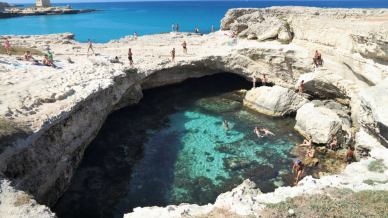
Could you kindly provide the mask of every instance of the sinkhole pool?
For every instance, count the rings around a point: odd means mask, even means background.
[[[290,169],[293,156],[291,152],[293,146],[302,140],[293,129],[294,120],[290,118],[277,119],[265,116],[242,107],[243,93],[241,89],[251,89],[251,83],[236,75],[223,73],[198,79],[192,79],[175,85],[144,91],[144,97],[138,105],[128,107],[112,113],[107,119],[97,136],[87,149],[82,162],[76,172],[69,188],[53,208],[60,218],[93,217],[121,217],[125,213],[131,212],[133,208],[147,206],[165,206],[170,204],[191,203],[202,204],[213,203],[218,195],[232,189],[248,178],[254,181],[263,192],[273,191],[278,186],[290,185],[293,181]],[[254,125],[268,128],[277,135],[259,139],[253,132]],[[226,119],[231,125],[231,130],[224,130],[222,123]]]

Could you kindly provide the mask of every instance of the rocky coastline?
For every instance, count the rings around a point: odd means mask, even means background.
[[[94,138],[108,114],[119,108],[137,103],[142,97],[142,90],[177,83],[189,78],[194,78],[224,72],[234,73],[247,79],[260,81],[262,74],[266,74],[269,82],[276,85],[272,87],[258,87],[247,92],[244,104],[254,110],[272,116],[295,116],[296,124],[295,129],[305,136],[312,135],[314,144],[326,144],[332,134],[337,134],[344,145],[353,143],[356,147],[358,161],[349,165],[339,175],[326,175],[317,180],[308,175],[296,187],[280,187],[272,193],[262,194],[251,181],[247,181],[231,191],[219,196],[215,203],[202,206],[183,204],[178,206],[138,208],[123,217],[169,217],[204,216],[220,209],[228,211],[234,215],[259,217],[266,204],[280,202],[289,197],[311,194],[324,193],[328,187],[347,188],[355,191],[366,190],[388,190],[388,171],[376,172],[367,169],[373,161],[380,160],[388,167],[388,113],[383,110],[387,107],[388,75],[388,9],[329,9],[294,7],[274,7],[261,9],[233,9],[228,11],[221,23],[221,31],[202,36],[188,33],[177,33],[143,36],[136,40],[125,38],[102,44],[95,44],[96,56],[86,57],[87,45],[74,40],[73,34],[62,34],[35,36],[7,36],[13,46],[28,47],[43,51],[49,46],[54,53],[58,68],[31,65],[12,56],[0,55],[0,128],[0,175],[1,179],[0,212],[8,217],[55,217],[46,206],[37,203],[52,206],[66,189],[76,168],[82,160],[83,154],[90,141]],[[173,46],[178,49],[183,40],[188,42],[189,55],[181,54],[179,48],[176,63],[169,60],[169,53]],[[315,49],[323,53],[324,65],[318,69],[311,63]],[[135,68],[130,68],[126,59],[126,52],[130,46],[134,52]],[[14,196],[29,193],[35,201],[27,197],[23,204],[17,204]],[[305,93],[301,94],[294,92],[301,80],[305,80]],[[116,56],[124,63],[110,63],[111,59]],[[237,34],[237,42],[231,38],[231,30]],[[376,183],[365,183],[366,179]]]
[[[65,7],[55,7],[35,8],[23,8],[7,7],[3,10],[5,11],[0,11],[0,18],[8,18],[24,16],[32,16],[51,15],[59,15],[72,14],[89,13],[97,11],[94,9],[72,9],[71,7],[67,6]]]

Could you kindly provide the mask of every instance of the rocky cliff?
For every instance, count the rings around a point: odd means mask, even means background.
[[[375,158],[383,159],[387,166],[387,141],[387,126],[386,113],[381,108],[386,108],[385,96],[387,79],[388,10],[362,10],[303,8],[291,7],[261,9],[231,9],[222,21],[222,31],[203,36],[183,33],[145,36],[135,40],[125,38],[108,43],[95,45],[96,56],[86,56],[87,46],[73,40],[71,34],[36,36],[9,36],[12,45],[33,48],[44,52],[49,46],[55,55],[56,68],[32,65],[8,56],[0,55],[0,138],[0,176],[12,182],[7,186],[30,193],[40,204],[52,205],[66,189],[75,170],[81,161],[86,147],[95,136],[109,113],[124,106],[137,103],[142,97],[142,90],[179,82],[188,79],[223,72],[235,73],[247,79],[259,81],[265,73],[269,81],[278,86],[252,92],[247,102],[259,111],[278,116],[297,113],[297,130],[305,135],[316,134],[315,142],[324,143],[327,135],[338,132],[348,141],[357,130],[355,139],[359,148],[370,153],[371,157],[348,166],[341,175],[324,177],[318,180],[307,177],[296,187],[285,187],[264,195],[249,182],[219,197],[215,204],[206,206],[190,205],[171,206],[166,208],[139,208],[127,217],[155,217],[161,214],[166,217],[207,214],[218,207],[242,215],[258,215],[267,202],[276,202],[308,192],[322,192],[326,186],[337,186],[356,190],[369,189],[387,189],[387,183],[368,185],[355,178],[362,174],[365,179],[380,181],[388,180],[386,173],[367,172],[368,164]],[[324,60],[323,67],[315,68],[311,62],[315,50],[320,50]],[[306,116],[299,116],[308,109],[320,115],[317,124],[306,120]],[[129,46],[133,50],[135,67],[130,69],[126,56]],[[303,95],[292,92],[301,80],[306,80],[305,91]],[[176,62],[169,61],[169,52],[174,46],[177,50]],[[188,44],[188,54],[183,54],[179,48],[184,39]],[[10,204],[0,204],[0,211],[9,211]],[[231,30],[238,34],[237,41],[231,37]],[[122,63],[111,63],[116,55]],[[328,121],[328,125],[319,125],[320,121]],[[261,95],[262,92],[277,95]],[[321,101],[329,99],[335,103]]]

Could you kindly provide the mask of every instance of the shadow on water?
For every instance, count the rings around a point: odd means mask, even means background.
[[[136,206],[165,205],[167,201],[167,190],[169,190],[174,178],[174,165],[176,161],[176,156],[182,146],[181,140],[172,132],[161,137],[157,138],[158,142],[150,142],[151,144],[164,147],[163,149],[155,148],[145,149],[144,144],[148,142],[148,138],[154,131],[167,128],[169,124],[169,115],[190,105],[199,98],[216,96],[223,93],[243,88],[249,88],[250,84],[241,77],[230,74],[219,74],[219,75],[198,79],[189,80],[180,84],[144,91],[144,97],[139,104],[116,111],[109,116],[97,136],[87,149],[82,162],[76,172],[69,188],[53,209],[61,217],[121,217],[123,213],[129,211]],[[156,167],[148,169],[148,174],[154,174],[152,178],[141,178],[143,184],[137,184],[139,190],[133,191],[130,185],[134,167],[141,159],[148,158],[146,153],[159,152],[158,155],[153,155],[149,158],[155,158],[147,161],[153,163]],[[122,198],[127,196],[132,194],[132,199],[122,202]],[[182,125],[187,121],[182,120]],[[165,146],[169,144],[174,146]]]

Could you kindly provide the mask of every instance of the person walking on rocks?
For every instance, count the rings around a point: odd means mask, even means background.
[[[6,54],[11,55],[11,45],[8,39],[6,38],[3,44],[4,49],[5,47],[6,53]]]
[[[133,67],[133,56],[131,48],[129,48],[128,51],[128,58],[130,66]]]
[[[172,62],[175,62],[175,58],[176,54],[175,49],[174,47],[171,51],[171,54]]]
[[[93,56],[95,53],[94,52],[93,45],[90,39],[88,39],[88,45],[87,56],[89,56],[89,52],[91,49]]]
[[[187,54],[187,44],[185,40],[182,44],[183,52],[185,54]]]

